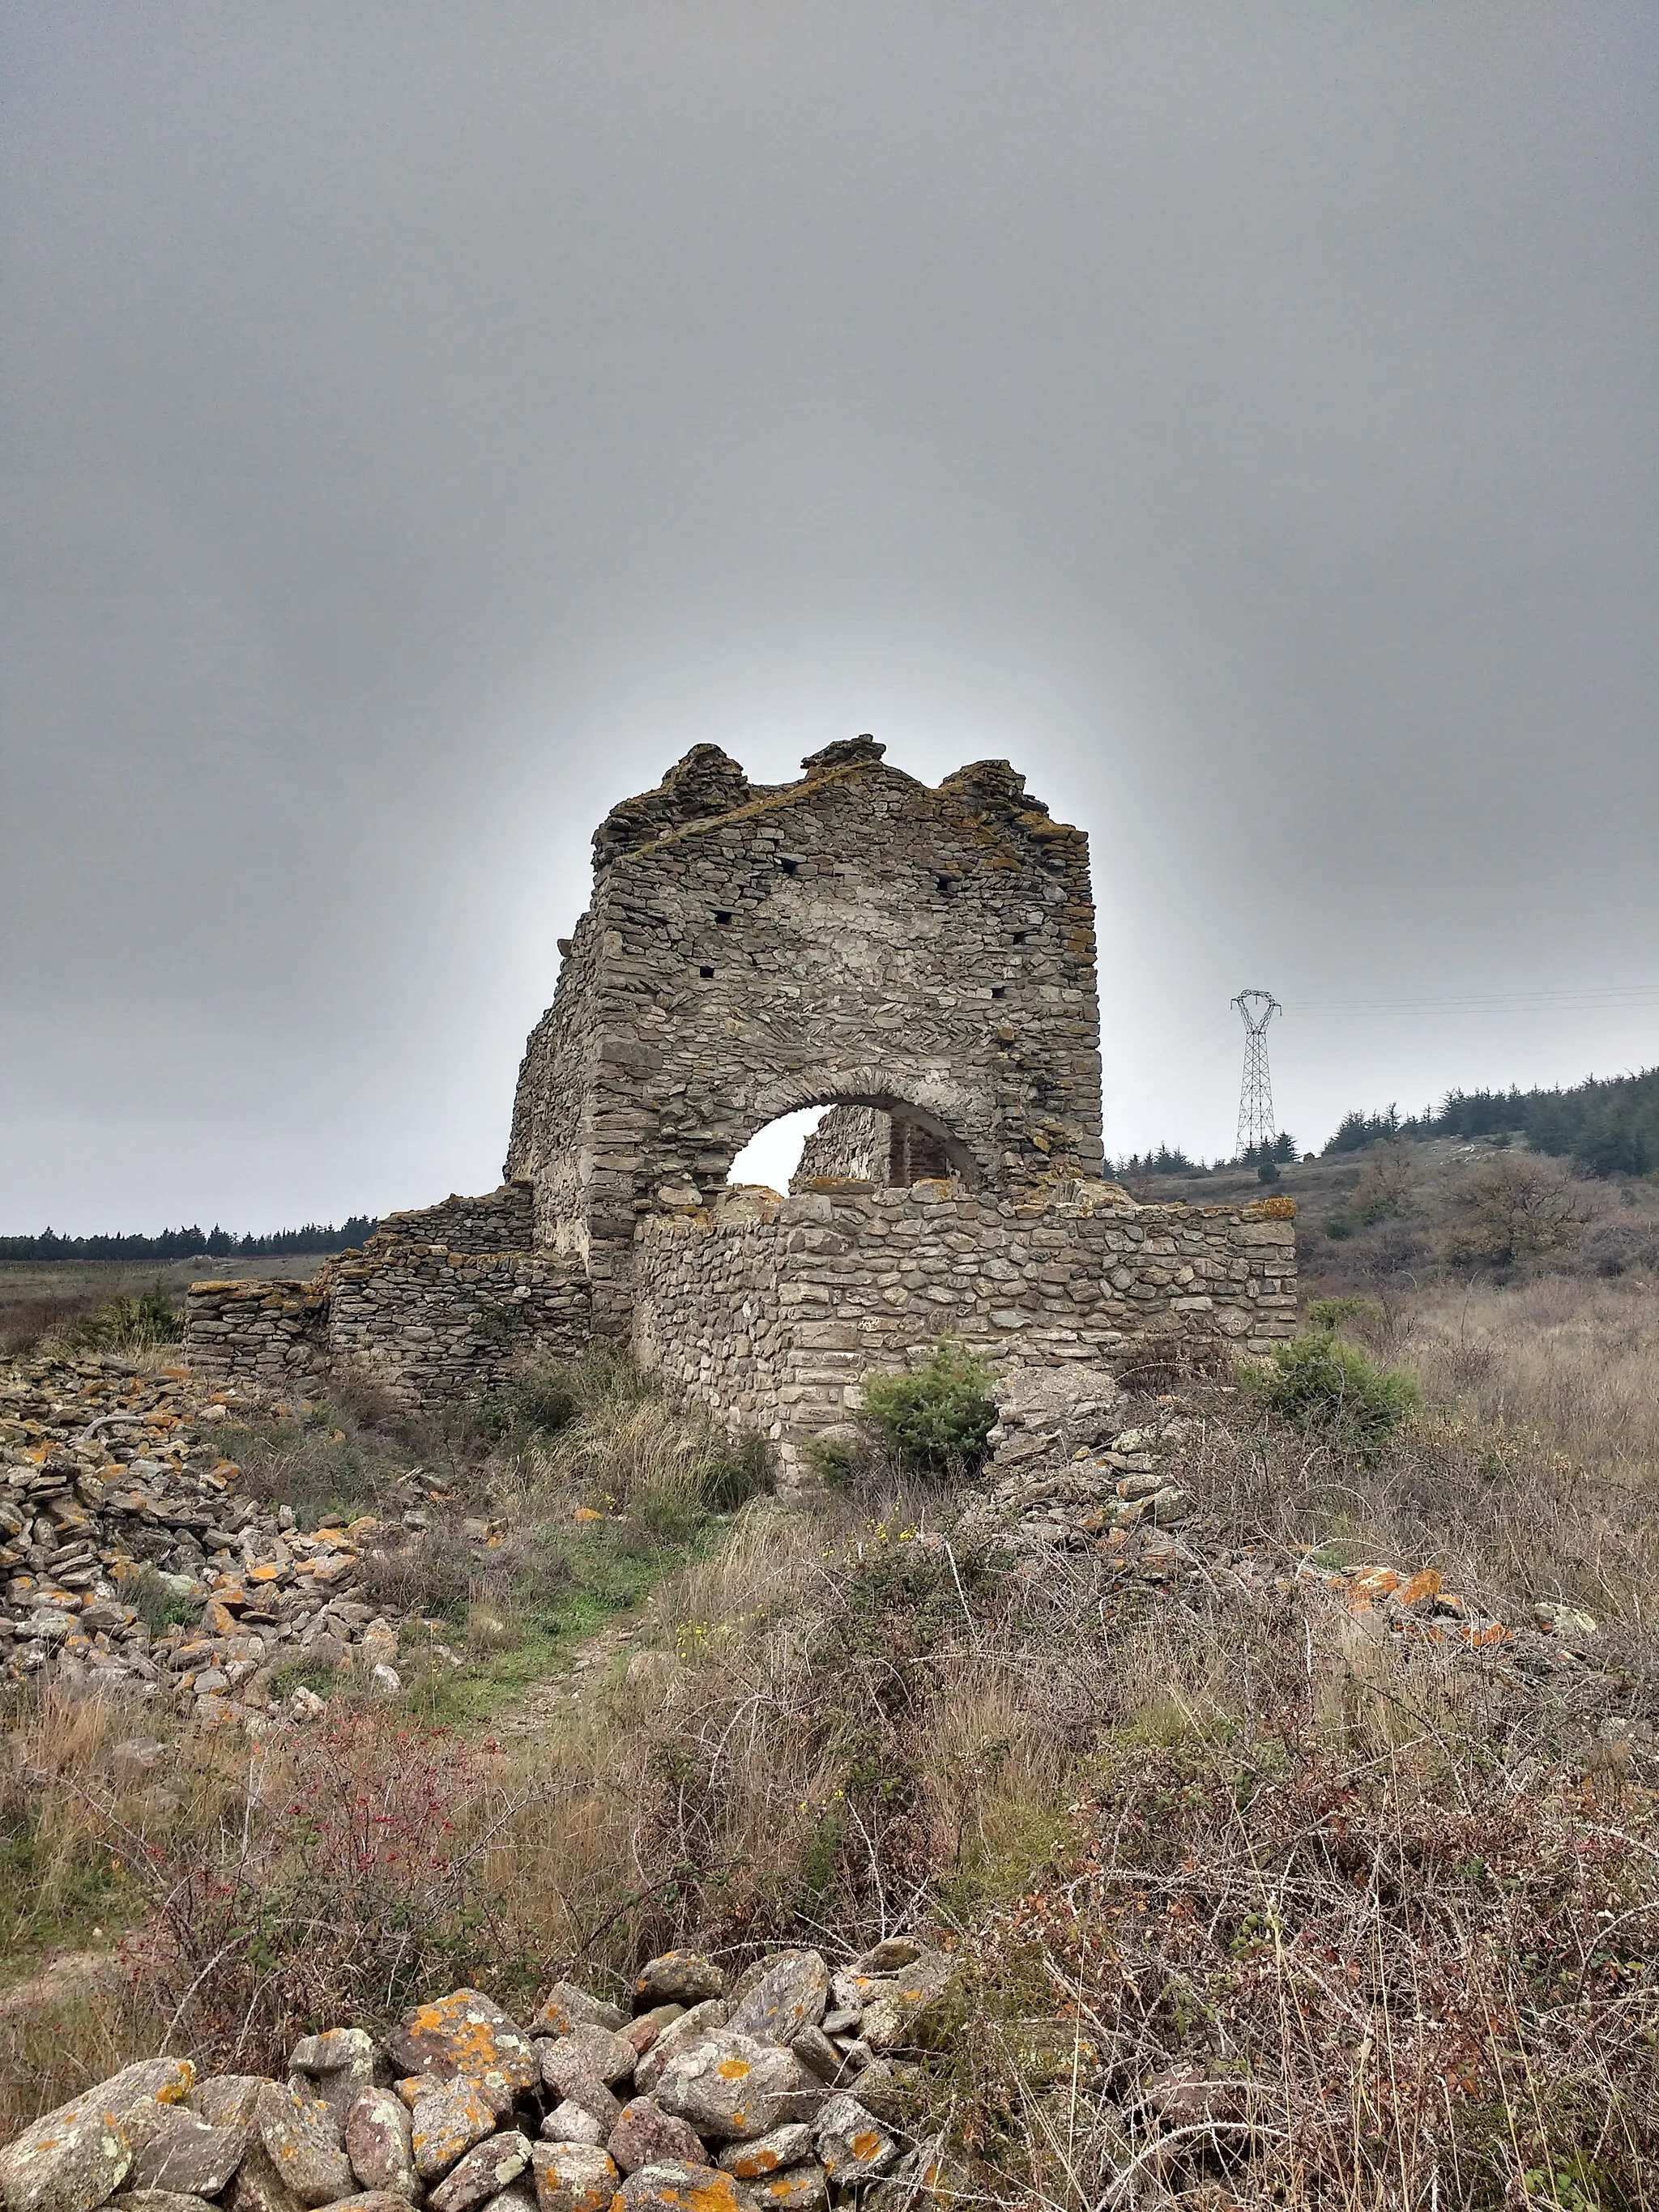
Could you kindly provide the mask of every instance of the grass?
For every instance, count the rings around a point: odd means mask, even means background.
[[[140,1299],[160,1285],[169,1303],[181,1308],[185,1287],[190,1281],[209,1275],[306,1277],[313,1273],[325,1255],[292,1255],[278,1258],[210,1260],[199,1256],[182,1261],[0,1261],[0,1356],[19,1356],[33,1350],[59,1344],[87,1317],[118,1299]]]
[[[1659,1794],[1639,1730],[1659,1715],[1651,1613],[1658,1439],[1652,1294],[1631,1280],[1565,1276],[1356,1307],[1328,1317],[1386,1370],[1415,1375],[1424,1403],[1361,1457],[1210,1383],[1191,1388],[1179,1481],[1266,1565],[1253,1595],[1201,1580],[1176,1593],[1111,1592],[1086,1557],[1060,1554],[1030,1578],[962,1531],[949,1483],[835,1498],[811,1517],[752,1496],[720,1524],[721,1447],[616,1365],[546,1377],[500,1410],[471,1495],[555,1536],[539,1559],[505,1544],[501,1565],[450,1602],[465,1670],[412,1674],[407,1707],[345,1703],[319,1727],[259,1747],[208,1736],[171,1753],[164,1806],[112,1764],[107,1735],[63,1707],[19,1706],[33,1769],[55,1778],[36,1811],[30,1877],[77,1930],[121,1886],[142,1896],[119,1987],[0,2017],[0,2133],[120,2058],[167,2045],[237,2069],[276,2065],[301,2027],[386,2021],[410,1996],[467,1981],[520,2005],[562,1972],[612,1989],[650,1952],[686,1942],[738,1965],[774,1943],[801,1939],[845,1955],[880,1935],[924,1929],[968,1963],[953,2027],[923,2064],[973,2190],[996,2204],[1203,2206],[1650,2208],[1659,2164]],[[1304,1559],[1436,1565],[1484,1607],[1519,1620],[1536,1596],[1569,1595],[1597,1617],[1600,1671],[1535,1694],[1467,1654],[1378,1637],[1338,1604],[1279,1587]],[[572,1638],[628,1605],[647,1661],[552,1717],[531,1747],[491,1741],[488,1718]]]

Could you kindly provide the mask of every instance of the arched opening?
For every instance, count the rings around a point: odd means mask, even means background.
[[[975,1188],[980,1181],[978,1166],[967,1146],[933,1112],[885,1093],[832,1096],[776,1116],[757,1130],[731,1162],[726,1176],[727,1186],[760,1183],[783,1193],[818,1177],[854,1180],[902,1188],[924,1179],[945,1178]]]
[[[777,1117],[756,1133],[733,1159],[726,1173],[726,1185],[755,1184],[769,1186],[780,1193],[787,1192],[797,1173],[805,1146],[833,1108],[822,1106],[799,1109]]]

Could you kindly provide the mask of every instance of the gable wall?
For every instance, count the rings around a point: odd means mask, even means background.
[[[781,1113],[830,1101],[909,1107],[954,1140],[953,1157],[969,1182],[1009,1192],[1053,1171],[1093,1175],[1101,1161],[1097,1012],[1086,839],[1048,818],[1004,763],[980,763],[932,789],[883,764],[878,746],[862,740],[817,757],[800,782],[663,830],[675,781],[616,812],[600,833],[596,893],[522,1070],[507,1173],[535,1183],[538,1241],[584,1256],[617,1326],[624,1326],[634,1229],[654,1207],[711,1198],[746,1139]],[[698,805],[753,787],[708,777],[695,757]]]

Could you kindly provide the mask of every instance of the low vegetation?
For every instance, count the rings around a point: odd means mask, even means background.
[[[1244,1384],[1251,1399],[1324,1444],[1337,1456],[1374,1461],[1420,1400],[1418,1386],[1408,1374],[1381,1371],[1362,1348],[1341,1340],[1336,1333],[1339,1313],[1328,1312],[1299,1338],[1277,1347],[1270,1361],[1244,1370]]]
[[[1659,2160],[1659,1665],[1650,1595],[1659,1579],[1659,1311],[1645,1271],[1601,1275],[1560,1246],[1492,1279],[1326,1278],[1304,1337],[1247,1388],[1151,1358],[1132,1379],[1147,1410],[1182,1413],[1178,1476],[1201,1520],[1268,1565],[1249,1598],[1200,1578],[1176,1593],[1112,1583],[1092,1554],[1060,1553],[1030,1573],[958,1512],[988,1427],[983,1380],[953,1347],[869,1395],[855,1480],[808,1515],[764,1494],[760,1462],[679,1413],[614,1356],[534,1369],[470,1424],[412,1435],[366,1400],[243,1445],[251,1480],[342,1511],[421,1473],[430,1518],[377,1564],[388,1603],[423,1618],[461,1666],[411,1650],[403,1704],[333,1696],[325,1721],[252,1748],[232,1735],[174,1737],[155,1711],[40,1695],[17,1708],[0,1808],[5,1913],[18,1959],[124,1929],[114,1973],[34,1980],[0,2006],[1,2133],[125,2057],[168,2045],[248,2069],[278,2064],[301,2028],[389,2020],[411,1996],[466,1982],[520,2006],[562,1972],[614,1990],[642,1956],[689,1942],[737,1962],[792,1936],[848,1954],[879,1936],[925,1927],[970,1962],[945,2067],[951,2140],[981,2201],[1033,2206],[1261,2205],[1627,2212],[1653,2204]],[[1571,1621],[1581,1662],[1542,1681],[1431,1637],[1401,1640],[1298,1567],[1430,1569],[1496,1620]],[[627,1596],[635,1657],[524,1740],[500,1731],[504,1703]],[[1363,1236],[1436,1208],[1437,1163],[1370,1185],[1396,1201]],[[479,1572],[451,1532],[486,1509],[514,1530]]]
[[[990,1370],[984,1362],[947,1338],[938,1342],[924,1358],[900,1374],[868,1376],[861,1391],[863,1424],[885,1443],[898,1468],[915,1475],[972,1472],[978,1467],[996,1416]]]

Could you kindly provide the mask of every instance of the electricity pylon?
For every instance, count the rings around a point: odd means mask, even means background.
[[[1237,1157],[1241,1159],[1271,1146],[1276,1134],[1266,1033],[1273,1016],[1284,1011],[1270,992],[1248,988],[1230,1001],[1239,1012],[1247,1034],[1236,1142]]]

